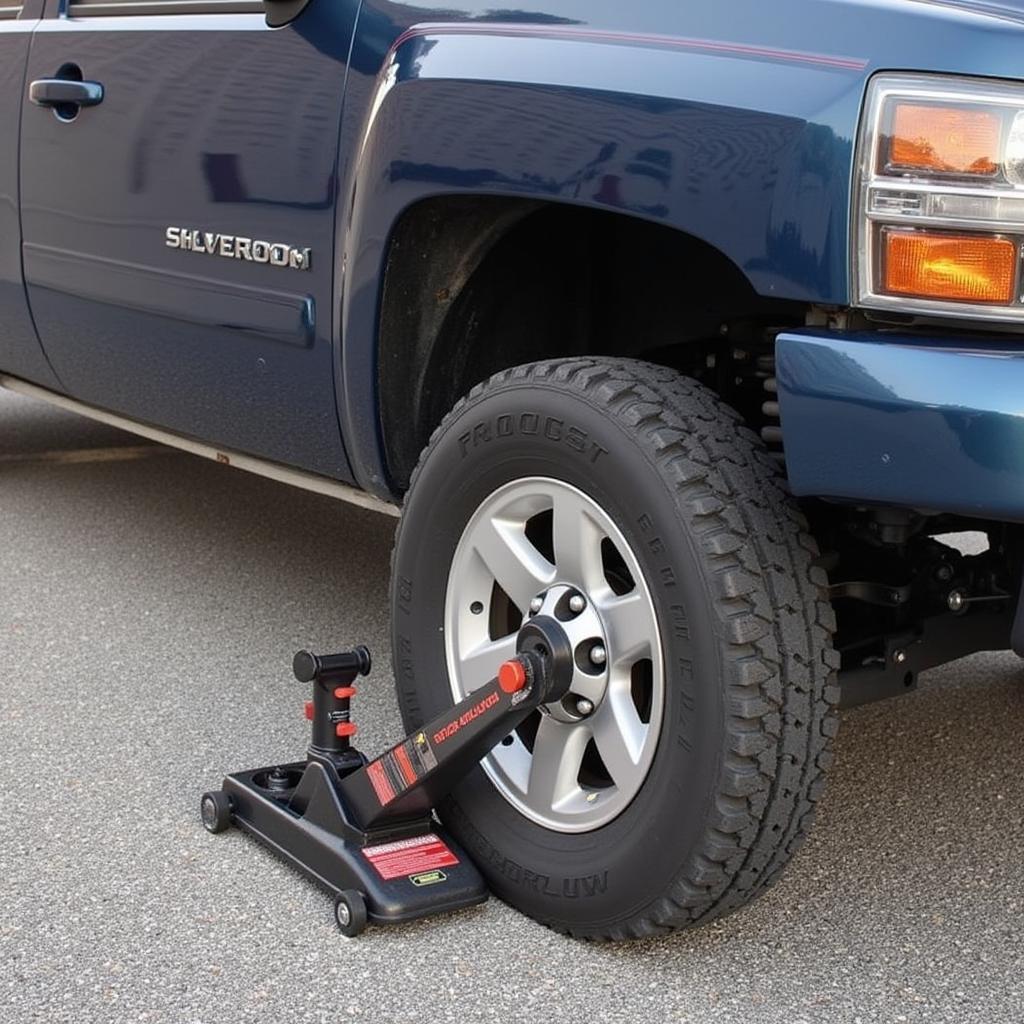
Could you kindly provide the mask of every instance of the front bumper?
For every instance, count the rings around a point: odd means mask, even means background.
[[[787,470],[793,494],[862,503],[903,506],[933,512],[947,512],[1007,521],[1024,521],[1024,339],[959,339],[879,332],[846,333],[807,329],[782,333],[776,341],[776,373]]]

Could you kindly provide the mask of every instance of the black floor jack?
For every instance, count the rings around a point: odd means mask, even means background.
[[[306,760],[228,775],[221,790],[204,793],[201,802],[202,821],[211,833],[236,825],[335,895],[335,919],[344,935],[357,936],[368,925],[401,922],[482,903],[488,896],[484,880],[467,856],[434,821],[433,807],[498,743],[538,707],[563,699],[572,679],[573,651],[557,619],[540,615],[528,621],[517,635],[517,656],[501,665],[497,677],[371,762],[350,744],[356,729],[350,711],[356,677],[370,673],[371,653],[364,647],[325,657],[300,650],[292,664],[297,680],[313,684],[313,698],[306,703],[306,717],[311,721],[312,737]]]

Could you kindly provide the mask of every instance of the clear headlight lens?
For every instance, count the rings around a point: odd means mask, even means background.
[[[853,237],[855,302],[864,307],[995,320],[1024,320],[1021,261],[1024,244],[1024,86],[945,76],[886,74],[871,79],[859,137]]]

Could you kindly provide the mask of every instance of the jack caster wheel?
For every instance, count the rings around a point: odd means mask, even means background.
[[[350,938],[356,937],[364,931],[367,925],[367,912],[364,897],[356,890],[343,890],[335,898],[334,910],[336,923],[342,934]]]
[[[210,832],[216,834],[224,831],[230,828],[232,807],[230,797],[222,790],[204,793],[201,799],[200,809],[203,826]]]

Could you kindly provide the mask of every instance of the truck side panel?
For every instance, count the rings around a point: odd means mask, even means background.
[[[351,479],[339,429],[333,371],[336,163],[346,67],[358,0],[313,5],[306,17],[308,39],[293,28],[269,29],[261,12],[221,13],[209,5],[71,5],[68,16],[44,18],[34,34],[28,62],[28,80],[45,79],[70,62],[104,89],[103,101],[63,121],[50,110],[24,103],[21,159],[25,281],[38,334],[70,396],[142,422],[341,480]]]
[[[26,3],[23,9],[0,7],[0,139],[4,140],[0,148],[0,370],[52,389],[60,389],[60,384],[44,355],[29,313],[22,273],[21,235],[19,204],[18,142],[25,85],[25,72],[31,34],[43,5],[41,1]]]

